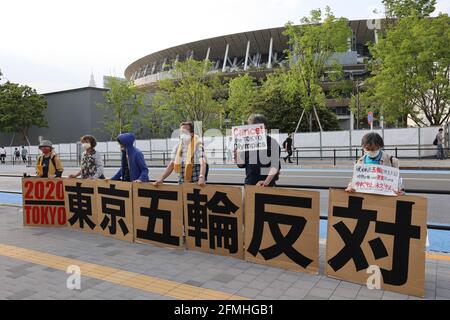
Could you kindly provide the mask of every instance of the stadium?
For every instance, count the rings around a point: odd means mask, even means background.
[[[274,28],[230,34],[183,44],[168,48],[149,54],[130,64],[125,71],[125,77],[129,80],[133,80],[138,87],[148,92],[156,91],[158,80],[170,78],[172,70],[176,61],[182,61],[189,58],[197,60],[210,60],[213,66],[209,72],[219,72],[228,77],[232,77],[241,74],[247,73],[256,78],[264,77],[278,68],[289,64],[284,50],[289,49],[288,38],[283,33],[284,27]],[[348,22],[352,32],[352,37],[348,39],[348,52],[338,53],[333,57],[342,65],[346,79],[354,80],[355,90],[363,80],[369,75],[365,61],[369,54],[368,43],[375,42],[379,23],[379,20],[353,20]],[[339,120],[341,129],[348,130],[352,126],[351,122],[353,118],[349,109],[350,95],[337,100],[327,95],[326,106],[336,114]],[[323,87],[326,94],[331,83],[326,76],[323,80]]]

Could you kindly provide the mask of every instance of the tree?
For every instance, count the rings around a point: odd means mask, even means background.
[[[225,117],[229,119],[232,125],[242,125],[251,113],[254,113],[260,101],[260,91],[257,86],[255,79],[247,74],[231,79],[228,85],[228,98],[225,107],[224,114],[225,112]]]
[[[191,58],[184,61],[176,61],[171,79],[165,79],[158,82],[159,90],[153,98],[152,108],[163,118],[163,123],[177,127],[181,121],[202,121],[202,129],[212,128],[218,126],[220,112],[225,89],[217,73],[206,73],[210,69],[212,65],[210,61],[197,61]]]
[[[407,17],[413,15],[417,15],[420,17],[427,17],[435,11],[436,0],[383,0],[382,2],[385,8],[386,18],[402,18]]]
[[[47,127],[47,122],[44,117],[44,112],[47,107],[47,102],[44,96],[37,94],[36,90],[28,86],[12,83],[8,81],[0,86],[0,130],[5,133],[18,133],[22,135],[23,140],[30,144],[28,136],[28,131],[32,126],[43,127]]]
[[[262,85],[261,90],[261,100],[258,104],[257,111],[267,115],[268,123],[269,127],[273,129],[278,129],[282,132],[294,132],[299,119],[303,111],[298,105],[299,97],[289,97],[287,94],[289,77],[285,70],[280,69],[269,75]],[[339,123],[335,113],[324,107],[319,107],[317,112],[321,122],[322,129],[326,131],[339,130]],[[300,123],[298,131],[302,132],[311,131],[316,131],[321,130],[316,118],[310,117],[311,121]]]
[[[136,86],[130,81],[126,81],[112,77],[108,80],[108,86],[110,90],[104,93],[105,103],[98,103],[97,107],[106,111],[107,114],[103,122],[105,129],[111,137],[111,140],[120,133],[130,131],[136,127],[136,123],[139,122],[138,114],[143,105],[143,94],[139,92]]]
[[[348,24],[348,20],[344,18],[336,18],[327,6],[324,17],[320,9],[311,11],[310,17],[301,18],[301,25],[293,25],[290,21],[286,26],[284,34],[289,37],[288,43],[292,46],[287,52],[291,65],[287,74],[286,81],[288,98],[299,108],[303,109],[302,114],[305,113],[309,114],[310,131],[312,131],[312,117],[313,111],[320,128],[321,126],[317,111],[320,108],[325,108],[325,97],[321,86],[323,78],[326,76],[332,80],[338,79],[342,73],[342,68],[333,57],[334,53],[347,51],[347,40],[351,35],[351,30]]]
[[[366,99],[377,111],[384,114],[387,121],[397,121],[402,118],[406,126],[406,114],[418,125],[441,125],[449,120],[450,92],[449,78],[450,74],[450,18],[446,13],[434,18],[422,18],[417,14],[400,19],[396,25],[389,28],[382,39],[370,48],[374,58],[372,70],[373,77],[369,78],[366,83],[367,88]]]

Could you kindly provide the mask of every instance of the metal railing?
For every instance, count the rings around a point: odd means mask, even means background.
[[[355,161],[363,155],[363,149],[356,147],[346,147],[338,148],[324,147],[322,148],[294,148],[291,158],[296,165],[301,165],[302,160],[308,161],[313,160],[332,160],[333,165],[336,166],[339,160],[344,160]],[[421,160],[426,159],[435,159],[438,148],[422,147],[399,147],[385,147],[383,150],[399,159]],[[166,166],[171,159],[171,150],[154,150],[150,151],[143,151],[144,158],[148,163],[158,166]],[[206,155],[210,163],[214,162],[217,164],[234,164],[231,158],[231,153],[225,149],[205,149]],[[105,167],[120,165],[121,152],[110,152],[102,153]],[[57,153],[63,162],[72,162],[76,165],[80,165],[80,156],[74,153]],[[17,158],[13,155],[8,155],[5,160],[5,164],[10,164],[15,165],[24,163],[21,157]],[[35,164],[38,154],[28,154],[26,164],[30,166]],[[450,155],[450,148],[444,148],[444,156]],[[287,157],[287,152],[282,149],[281,158]],[[436,155],[421,155],[426,152],[434,152]],[[408,155],[404,153],[417,153],[417,155]]]

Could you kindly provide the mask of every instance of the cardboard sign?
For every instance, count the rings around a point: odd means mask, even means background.
[[[232,127],[232,138],[234,145],[234,150],[241,152],[257,150],[267,150],[267,139],[266,130],[263,124],[257,124],[255,125],[248,125],[242,126]]]
[[[64,188],[62,179],[32,178],[22,178],[23,210],[23,222],[24,226],[53,227],[65,227],[67,223],[64,198]]]
[[[111,181],[97,180],[97,194],[98,220],[99,226],[97,230],[98,233],[118,239],[132,242],[134,240],[133,229],[133,216],[132,193],[132,182]]]
[[[186,245],[188,249],[195,250],[229,256],[243,259],[243,218],[242,187],[236,187],[216,186],[208,185],[202,188],[195,184],[183,184],[184,222],[185,220]]]
[[[90,232],[96,232],[98,228],[97,186],[97,180],[87,179],[63,179],[65,195],[65,206],[67,214],[67,227],[75,229]]]
[[[356,193],[349,194],[342,190],[331,189],[329,199],[328,227],[326,253],[326,274],[332,277],[374,287],[397,292],[408,295],[423,297],[425,289],[425,250],[427,230],[427,198],[412,196],[389,197]]]
[[[354,167],[352,183],[354,188],[357,192],[364,193],[378,194],[382,195],[397,196],[394,191],[398,191],[399,187],[399,169],[393,167],[378,165],[358,164]]]
[[[318,273],[319,263],[319,229],[320,211],[319,192],[290,189],[270,188],[263,188],[252,186],[245,186],[245,241],[246,247],[245,256],[246,260],[262,264],[279,267],[295,271]]]
[[[181,248],[183,244],[183,217],[182,194],[182,187],[178,185],[163,185],[156,187],[152,184],[144,183],[133,183],[133,203],[134,225],[134,232],[135,242],[156,244],[157,245]]]

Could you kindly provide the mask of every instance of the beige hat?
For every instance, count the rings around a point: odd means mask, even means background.
[[[52,142],[48,140],[42,140],[40,144],[39,143],[39,148],[44,147],[48,147],[53,148],[52,146]]]

